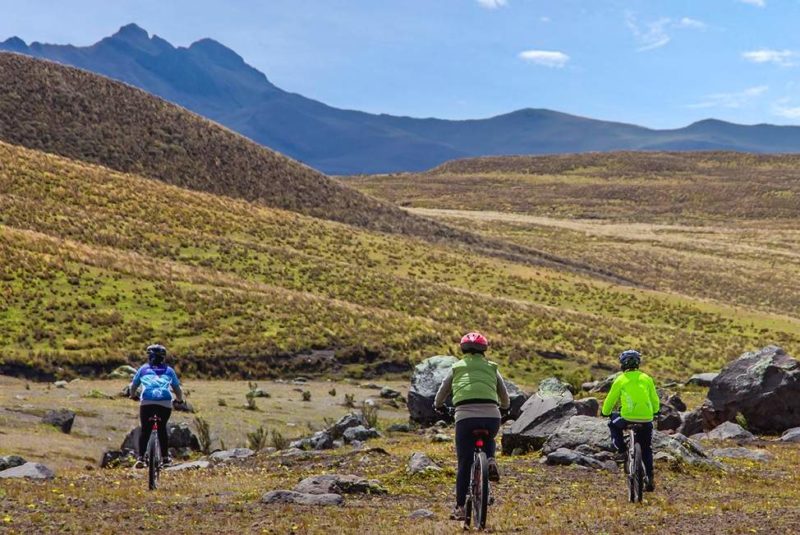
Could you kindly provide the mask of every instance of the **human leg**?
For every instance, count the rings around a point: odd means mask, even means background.
[[[624,430],[627,425],[627,421],[622,418],[618,413],[612,413],[608,424],[612,445],[618,453],[623,453],[626,451],[623,433]]]

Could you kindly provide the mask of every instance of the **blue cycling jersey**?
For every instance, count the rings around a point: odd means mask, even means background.
[[[151,401],[172,402],[172,397],[169,387],[176,388],[180,385],[176,372],[169,366],[152,366],[149,364],[144,364],[137,372],[133,379],[132,386],[134,390],[142,385],[141,402]]]

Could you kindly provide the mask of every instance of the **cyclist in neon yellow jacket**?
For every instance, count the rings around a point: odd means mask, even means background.
[[[653,379],[638,369],[641,361],[641,354],[633,349],[622,352],[619,358],[623,372],[613,382],[611,389],[602,406],[602,416],[610,416],[609,427],[613,446],[622,454],[626,452],[623,433],[629,423],[645,423],[636,434],[636,439],[641,445],[647,480],[644,490],[652,492],[654,488],[654,478],[652,444],[653,419],[660,409],[660,403]],[[612,412],[619,402],[621,408],[620,412]]]

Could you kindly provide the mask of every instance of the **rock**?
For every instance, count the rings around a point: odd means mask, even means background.
[[[724,422],[706,434],[706,438],[712,440],[726,440],[751,441],[755,439],[754,435],[740,426],[739,424],[732,422]]]
[[[546,464],[553,465],[569,465],[576,464],[596,469],[607,469],[611,470],[616,469],[616,463],[610,461],[606,462],[599,461],[591,457],[566,448],[560,448],[546,455]]]
[[[401,397],[401,393],[399,391],[392,389],[388,387],[383,387],[380,392],[380,397],[386,399],[396,399]]]
[[[305,494],[293,491],[285,490],[277,490],[266,493],[260,501],[265,504],[292,504],[314,506],[340,506],[344,504],[344,500],[342,496],[338,494]]]
[[[374,438],[378,438],[382,435],[375,429],[369,429],[362,425],[358,425],[360,426],[348,428],[343,435],[344,442],[347,444],[356,441],[365,441]]]
[[[128,450],[124,451],[120,450],[111,450],[105,452],[101,458],[100,467],[103,468],[114,468],[122,466],[134,466],[136,459],[132,451]]]
[[[654,461],[664,461],[671,462],[676,461],[675,457],[667,453],[662,451],[663,452],[655,452],[654,455]]]
[[[170,422],[168,425],[168,442],[170,448],[189,448],[193,451],[200,451],[199,439],[186,423],[174,423]],[[128,433],[120,448],[122,450],[128,450],[138,452],[138,440],[141,433],[141,427],[137,427]]]
[[[448,443],[453,441],[453,439],[450,435],[439,433],[435,434],[431,437],[431,442],[438,443]]]
[[[50,410],[42,417],[42,423],[54,426],[60,429],[63,433],[70,434],[76,414],[72,411],[67,409],[59,409],[57,410]]]
[[[596,382],[596,384],[590,391],[590,393],[605,393],[609,392],[614,381],[622,372],[617,372],[601,380]]]
[[[683,412],[687,410],[687,406],[683,401],[678,394],[670,394],[665,401],[665,404],[673,408],[679,412]]]
[[[385,494],[388,492],[375,480],[370,480],[354,475],[340,475],[332,474],[330,475],[322,475],[309,477],[302,480],[295,486],[294,491],[305,494]]]
[[[588,392],[594,389],[598,385],[599,381],[589,381],[591,382],[586,382],[582,383],[581,387],[581,391]]]
[[[124,379],[129,381],[132,380],[137,371],[136,369],[128,365],[124,365],[117,368],[108,375],[108,379]]]
[[[428,519],[434,519],[435,515],[432,511],[425,509],[417,509],[409,514],[407,518],[415,520]]]
[[[768,452],[764,451],[754,450],[742,447],[733,447],[729,448],[723,448],[713,449],[709,451],[710,456],[717,458],[725,458],[744,459],[761,462],[766,462],[774,458],[774,456]]]
[[[786,430],[780,437],[780,441],[785,442],[800,442],[800,427],[797,427]]]
[[[741,413],[745,418],[749,428],[753,433],[770,434],[779,434],[790,428],[800,426],[800,362],[786,354],[780,347],[768,346],[757,352],[746,353],[726,366],[712,382],[708,393],[703,415],[707,425],[714,427],[725,421],[735,421],[737,414]]]
[[[360,385],[360,388],[376,390],[381,390],[382,387],[374,383],[366,383]]]
[[[362,414],[354,412],[341,417],[336,423],[329,427],[326,431],[333,439],[338,439],[342,437],[347,429],[362,426],[366,426],[366,422]]]
[[[66,388],[68,384],[68,382],[63,380],[58,380],[60,381],[56,381],[52,384],[57,388]]]
[[[27,463],[0,471],[0,479],[13,478],[21,478],[43,480],[53,479],[55,477],[55,473],[49,468],[42,464],[30,462],[25,462]]]
[[[259,398],[270,398],[271,396],[268,392],[262,389],[257,387],[249,391],[246,396],[248,397]]]
[[[689,385],[705,387],[710,387],[713,381],[719,374],[714,372],[710,372],[706,373],[702,373],[693,375],[685,384]]]
[[[411,456],[407,465],[407,472],[410,474],[414,474],[431,471],[439,471],[442,469],[425,454],[420,452],[414,452]]]
[[[679,411],[674,407],[668,404],[662,404],[660,410],[655,419],[656,428],[661,431],[673,431],[679,429],[683,422]]]
[[[411,426],[408,424],[392,424],[386,428],[386,432],[409,433],[411,432]]]
[[[698,408],[693,411],[681,413],[682,422],[677,429],[677,432],[687,436],[691,436],[703,432],[705,428],[702,410]]]
[[[528,395],[511,382],[504,378],[504,382],[509,396],[510,405],[508,411],[508,419],[516,420],[522,414],[522,407],[528,399]]]
[[[0,471],[15,467],[20,466],[26,463],[25,459],[19,456],[15,455],[9,455],[7,456],[0,457]]]
[[[326,431],[319,431],[310,437],[297,440],[290,443],[290,448],[297,448],[303,450],[317,450],[332,449],[334,446],[334,440],[330,433]]]
[[[567,420],[571,417],[579,414],[596,415],[599,404],[596,399],[590,398],[576,402],[566,384],[553,377],[542,381],[537,392],[528,399],[522,407],[522,412],[509,429],[504,430],[502,437],[502,450],[504,454],[510,454],[517,449],[525,451],[540,449],[549,436]]]
[[[452,356],[435,356],[424,360],[415,366],[412,376],[407,401],[411,421],[426,426],[430,426],[440,419],[440,415],[435,412],[433,405],[436,393],[439,387],[449,373],[452,365],[459,360]],[[448,399],[448,407],[453,405]]]
[[[167,467],[163,470],[168,471],[181,471],[192,470],[205,469],[211,467],[211,462],[204,460],[198,460],[198,461],[183,463]]]
[[[235,448],[230,450],[216,451],[209,456],[209,460],[215,463],[219,463],[235,461],[245,459],[256,454],[254,451],[248,448]]]

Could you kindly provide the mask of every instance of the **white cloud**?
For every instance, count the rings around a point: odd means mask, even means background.
[[[675,26],[678,28],[687,29],[693,29],[702,30],[706,29],[707,25],[703,22],[698,20],[687,17],[684,17],[678,21]]]
[[[786,118],[794,120],[800,120],[800,106],[793,106],[789,105],[791,99],[787,98],[782,98],[777,101],[773,107],[773,114]]]
[[[528,50],[520,53],[519,58],[531,63],[553,68],[563,68],[571,58],[568,55],[559,51],[533,50]]]
[[[662,18],[648,23],[640,24],[632,12],[626,12],[626,23],[633,35],[639,46],[636,50],[640,52],[656,49],[667,45],[671,40],[670,30],[704,30],[708,27],[705,23],[699,20],[686,17],[676,20],[669,18]]]
[[[795,58],[799,57],[796,52],[789,50],[760,49],[755,51],[743,52],[742,57],[747,60],[756,63],[771,63],[785,67],[796,65]]]
[[[737,0],[741,3],[743,3],[759,7],[763,7],[762,8],[766,6],[766,0]]]
[[[500,7],[503,7],[507,5],[507,0],[476,0],[480,5],[488,9],[496,9]]]
[[[767,92],[769,88],[765,85],[751,87],[739,92],[723,93],[719,93],[707,95],[702,101],[688,106],[690,108],[700,109],[703,108],[740,108]]]

